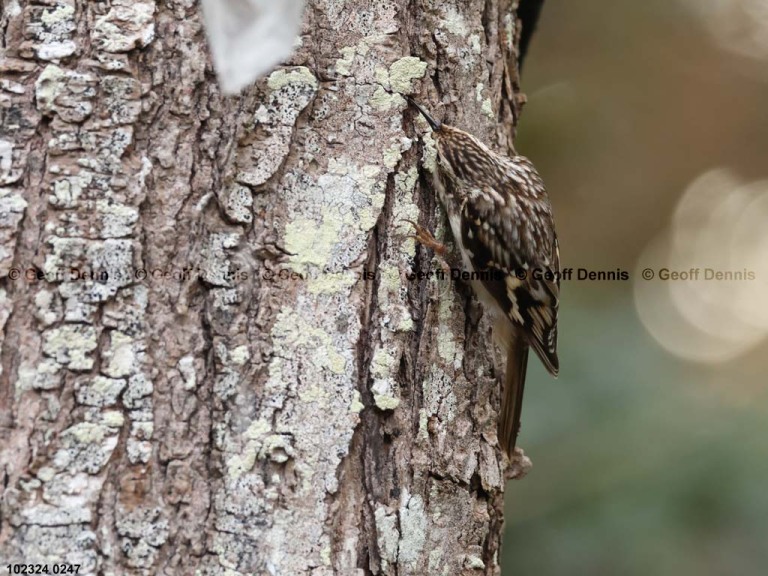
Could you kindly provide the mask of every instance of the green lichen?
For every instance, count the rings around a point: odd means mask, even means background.
[[[397,363],[396,357],[380,347],[376,352],[371,362],[371,374],[376,378],[389,377]]]
[[[359,414],[365,407],[361,400],[361,396],[359,391],[355,390],[353,393],[353,399],[351,403],[349,408],[350,412]]]
[[[93,366],[94,360],[90,355],[98,346],[97,332],[93,326],[68,324],[49,330],[44,333],[43,351],[49,356],[55,359],[58,363],[66,365],[72,370],[90,370]]]
[[[384,507],[378,506],[374,513],[376,528],[377,543],[382,562],[382,570],[386,571],[390,563],[395,563],[397,560],[398,543],[400,536],[397,524],[397,518],[395,514],[388,514]]]
[[[251,439],[257,439],[269,433],[271,429],[271,425],[267,421],[263,419],[259,419],[251,423],[248,428],[244,434],[245,437]]]
[[[233,479],[236,479],[252,469],[256,461],[259,445],[249,441],[241,454],[236,454],[230,457],[227,461],[227,468],[228,476]]]
[[[230,351],[229,357],[233,364],[237,366],[242,366],[246,364],[250,358],[250,352],[247,345],[242,345],[237,347]]]
[[[46,111],[50,110],[57,95],[62,91],[63,87],[62,80],[65,76],[65,72],[59,67],[55,65],[47,65],[35,83],[36,88],[35,92],[38,110]]]
[[[335,374],[340,374],[344,372],[346,365],[346,360],[336,349],[328,333],[318,327],[311,325],[305,315],[301,315],[292,309],[282,309],[272,330],[273,341],[279,342],[283,349],[305,349],[308,353],[308,357],[317,368],[324,368]],[[319,387],[323,398],[327,395],[327,390],[323,387]]]
[[[400,403],[400,399],[384,394],[374,394],[374,402],[377,407],[382,410],[394,410],[398,407]]]
[[[107,353],[109,359],[104,371],[106,375],[116,378],[128,376],[135,372],[136,364],[136,359],[133,345],[135,339],[119,331],[113,331],[111,334],[111,340],[110,347]]]
[[[374,77],[376,81],[380,84],[386,89],[390,89],[390,85],[389,74],[387,70],[383,67],[377,66],[374,72]]]
[[[331,546],[326,546],[322,548],[320,555],[322,563],[326,566],[331,566]]]
[[[357,50],[353,47],[343,47],[341,50],[343,57],[336,60],[336,71],[339,75],[346,76],[351,76],[351,66]]]
[[[112,428],[118,428],[122,427],[125,421],[125,417],[123,413],[117,410],[110,410],[102,413],[102,423],[106,426]]]
[[[490,98],[487,98],[483,100],[481,109],[485,115],[491,119],[495,119],[495,116]]]
[[[64,431],[62,435],[72,438],[78,442],[84,444],[90,444],[101,443],[108,434],[108,430],[104,425],[87,422],[82,422],[72,426]]]
[[[313,89],[317,89],[318,85],[318,81],[307,67],[299,66],[289,70],[281,69],[274,72],[270,75],[267,81],[268,87],[272,90],[278,90],[290,84],[297,83],[310,85]]]
[[[379,181],[379,176],[382,170],[381,166],[373,165],[359,166],[346,157],[339,160],[329,159],[327,172],[318,179],[318,186],[334,197],[337,202],[325,207],[321,215],[316,219],[298,216],[286,225],[285,240],[286,249],[293,254],[290,258],[288,264],[295,272],[303,273],[313,268],[323,270],[327,267],[336,249],[343,248],[342,240],[349,237],[351,229],[366,232],[374,227],[381,212],[385,197],[384,182]],[[323,288],[327,291],[332,280],[326,277]]]
[[[422,61],[418,57],[409,56],[400,59],[393,63],[389,69],[389,77],[391,88],[395,91],[403,94],[413,92],[412,80],[423,77],[427,68],[427,63]]]
[[[298,272],[306,271],[307,266],[324,267],[331,257],[334,248],[339,239],[340,233],[344,223],[340,213],[328,210],[324,215],[322,221],[318,224],[315,220],[303,217],[298,217],[286,225],[285,236],[285,242],[286,250],[292,254],[289,264],[292,269]],[[308,233],[311,229],[312,233]]]
[[[398,144],[385,150],[383,156],[383,162],[385,166],[390,170],[394,168],[400,160],[402,156],[401,148]]]
[[[343,271],[338,273],[329,273],[321,274],[316,277],[309,279],[307,287],[310,294],[331,294],[347,290],[353,286],[358,280],[359,276],[351,271]]]
[[[373,96],[369,100],[369,104],[379,111],[387,111],[393,108],[400,108],[405,106],[406,102],[399,94],[392,94],[380,86],[375,89]]]
[[[75,12],[74,6],[66,5],[60,5],[51,10],[44,10],[41,15],[41,21],[46,25],[50,27],[63,20],[68,20],[73,19]]]
[[[423,166],[431,173],[436,173],[437,163],[437,152],[436,145],[431,133],[425,133],[423,137],[424,146],[422,160]],[[424,121],[425,125],[426,121]]]

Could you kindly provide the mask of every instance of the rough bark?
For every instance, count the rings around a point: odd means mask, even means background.
[[[398,93],[414,92],[440,115],[503,150],[510,144],[520,105],[517,80],[515,6],[511,0],[317,0],[308,3],[302,40],[291,60],[239,97],[221,97],[210,67],[202,25],[195,0],[13,0],[3,2],[0,20],[0,322],[2,341],[0,388],[0,560],[10,562],[81,564],[80,574],[498,574],[505,462],[495,445],[500,375],[489,344],[489,327],[464,285],[433,279],[408,280],[407,273],[432,268],[427,251],[415,246],[403,218],[417,219],[440,232],[443,218],[429,186],[430,149],[419,137],[423,129]]]

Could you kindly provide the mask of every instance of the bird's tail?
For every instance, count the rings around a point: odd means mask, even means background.
[[[511,457],[514,451],[519,431],[528,358],[529,345],[523,337],[514,337],[509,344],[507,354],[507,363],[498,435],[501,448]]]

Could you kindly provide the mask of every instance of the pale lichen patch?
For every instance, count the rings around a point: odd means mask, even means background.
[[[122,427],[125,421],[125,415],[121,411],[115,410],[108,410],[103,413],[101,423],[108,427],[113,428],[118,428]]]
[[[79,381],[75,386],[75,397],[78,403],[89,406],[100,407],[110,406],[116,404],[120,394],[127,385],[127,380],[120,378],[110,378],[99,375],[92,378]]]
[[[371,388],[376,406],[382,410],[395,410],[401,401],[393,395],[396,387],[394,377],[398,363],[397,357],[383,346],[379,346],[373,356],[370,368],[370,373],[373,380]]]
[[[366,247],[367,239],[363,233],[374,227],[378,219],[385,199],[385,184],[379,177],[382,171],[381,166],[370,164],[360,166],[344,157],[338,160],[329,158],[327,171],[309,186],[302,200],[314,200],[308,212],[291,217],[286,225],[284,244],[287,252],[292,253],[287,264],[293,271],[303,274],[334,274],[348,269]],[[342,275],[322,279],[323,292],[327,293],[335,279],[339,281],[338,291],[348,284],[348,278]]]
[[[341,50],[343,57],[336,61],[336,71],[339,75],[346,76],[351,76],[351,67],[357,50],[353,47],[343,47]]]
[[[365,406],[362,402],[361,394],[357,389],[353,393],[353,399],[350,405],[349,410],[354,413],[358,414],[364,410]]]
[[[329,262],[335,246],[339,238],[343,222],[340,214],[329,211],[324,215],[323,220],[319,223],[308,218],[300,217],[286,224],[285,237],[286,250],[291,254],[291,265],[294,270],[301,271],[306,270],[307,266],[323,267]],[[306,230],[313,230],[313,234],[308,234]]]
[[[98,236],[103,239],[112,238],[120,238],[129,236],[134,232],[134,228],[139,216],[138,209],[132,206],[100,199],[96,203],[96,209],[101,221],[101,230]]]
[[[359,279],[359,275],[350,270],[336,273],[326,273],[311,277],[307,283],[307,288],[310,294],[332,294],[346,291],[352,287]]]
[[[441,330],[438,335],[437,339],[438,347],[438,352],[442,358],[457,370],[461,368],[463,361],[463,348],[457,344],[454,333],[449,330]],[[449,291],[440,299],[438,307],[438,316],[440,325],[444,326],[449,325],[454,313],[455,299],[453,291]]]
[[[290,143],[293,136],[293,128],[300,114],[314,98],[318,90],[319,83],[308,68],[300,66],[292,68],[277,70],[270,75],[267,81],[267,86],[271,92],[270,97],[254,114],[252,124],[248,128],[254,131],[260,126],[266,127],[265,135],[252,142],[238,147],[236,164],[237,168],[236,180],[253,187],[259,186],[267,182],[277,171],[290,151]]]
[[[374,77],[377,83],[381,84],[387,91],[391,89],[389,76],[389,72],[384,68],[380,66],[377,66],[374,71]]]
[[[398,407],[400,403],[400,399],[394,397],[386,394],[380,394],[374,393],[374,402],[380,410],[389,411],[394,410]]]
[[[485,570],[485,564],[481,558],[475,555],[468,554],[466,555],[463,563],[466,568],[473,570]]]
[[[383,572],[388,571],[389,565],[397,562],[398,547],[400,538],[400,534],[398,528],[398,519],[396,514],[388,512],[386,508],[378,504],[375,511],[376,536],[378,549],[382,564],[381,568]]]
[[[316,78],[308,68],[303,66],[299,66],[289,69],[281,69],[274,72],[268,77],[267,86],[274,91],[280,90],[291,84],[303,84],[309,86],[315,91],[318,87],[318,82]]]
[[[230,351],[230,358],[233,364],[237,366],[244,366],[250,359],[250,352],[248,346],[242,345],[235,348]]]
[[[422,163],[426,170],[433,174],[436,174],[437,164],[437,151],[435,142],[430,132],[428,132],[423,135],[424,148],[422,158]]]
[[[306,317],[299,314],[294,310],[283,309],[278,315],[277,320],[272,330],[272,336],[282,343],[283,349],[294,350],[298,348],[303,349],[309,352],[309,358],[315,367],[327,369],[334,374],[340,374],[344,372],[347,361],[337,350],[328,333],[320,327],[312,326]]]
[[[427,63],[414,56],[410,56],[399,59],[389,67],[389,82],[393,90],[402,94],[406,94],[413,91],[412,80],[419,78],[423,78],[427,68]]]
[[[469,33],[469,27],[463,15],[459,13],[454,6],[449,5],[445,7],[445,15],[442,21],[443,27],[451,33],[461,37],[466,37]]]
[[[17,375],[16,392],[17,397],[27,390],[49,390],[59,388],[63,382],[63,368],[61,364],[53,359],[47,358],[34,364],[24,360],[20,364]]]
[[[235,183],[226,189],[219,198],[222,208],[229,219],[236,223],[243,224],[248,224],[252,222],[253,218],[252,212],[253,198],[252,192],[248,187]]]
[[[406,568],[413,569],[420,558],[426,544],[426,533],[428,521],[422,496],[418,494],[410,495],[408,491],[403,490],[402,504],[399,510],[401,533],[398,545],[398,560]]]
[[[387,111],[393,108],[402,108],[406,105],[406,101],[398,94],[394,94],[387,91],[380,86],[375,89],[373,96],[369,100],[369,104],[379,111]]]
[[[60,435],[61,446],[53,458],[53,464],[57,469],[72,472],[83,472],[94,474],[100,472],[107,463],[117,443],[117,430],[102,423],[80,422],[64,430]]]
[[[515,27],[515,19],[512,14],[506,14],[504,17],[504,24],[505,36],[506,45],[507,49],[511,51],[514,47]]]
[[[482,52],[482,48],[479,34],[472,34],[469,39],[471,48],[474,53],[479,55]]]
[[[183,380],[185,390],[194,390],[197,386],[197,376],[195,366],[195,358],[191,355],[186,355],[179,360],[177,364],[177,368]]]
[[[402,156],[401,145],[396,145],[386,149],[383,154],[383,162],[386,167],[390,170],[394,169],[397,164],[400,160]]]
[[[51,9],[44,9],[41,15],[41,21],[48,27],[53,27],[60,23],[61,21],[74,19],[75,11],[74,5],[61,4]]]
[[[0,188],[0,275],[5,276],[7,275],[13,263],[16,243],[19,226],[24,215],[28,203],[19,195],[6,188]]]
[[[78,324],[66,324],[61,326],[47,330],[43,335],[43,350],[45,354],[54,359],[60,364],[67,366],[71,371],[89,370],[93,367],[94,359],[90,355],[98,347],[98,333],[94,326]]]
[[[108,13],[96,19],[91,33],[91,37],[97,49],[105,52],[114,53],[128,52],[138,47],[143,48],[150,44],[155,36],[154,14],[155,10],[155,1],[113,0],[112,5]]]
[[[134,348],[135,343],[133,338],[119,331],[112,331],[110,334],[110,345],[104,352],[104,356],[105,364],[102,370],[105,375],[114,378],[122,378],[130,375],[136,371],[136,356]]]

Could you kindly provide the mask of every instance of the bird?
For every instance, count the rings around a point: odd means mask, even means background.
[[[542,179],[531,161],[512,150],[511,157],[495,152],[472,134],[435,119],[409,95],[408,100],[428,122],[436,150],[433,184],[448,218],[451,232],[474,291],[492,320],[493,339],[507,355],[504,388],[498,426],[498,441],[502,450],[512,459],[515,450],[520,424],[529,348],[532,348],[548,372],[556,378],[559,372],[557,349],[560,284],[560,265],[559,248],[551,203]],[[416,231],[414,238],[442,255],[446,248],[424,227],[413,223]]]

